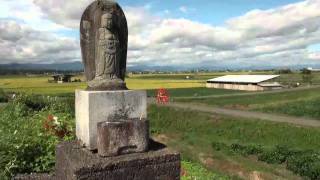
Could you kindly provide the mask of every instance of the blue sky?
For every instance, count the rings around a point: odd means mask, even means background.
[[[212,0],[155,0],[151,1],[139,0],[117,0],[123,8],[128,19],[129,37],[128,66],[150,65],[163,66],[178,66],[195,67],[199,66],[218,67],[241,67],[241,65],[256,66],[262,67],[266,64],[279,67],[294,65],[303,65],[320,66],[320,0],[226,0],[222,1]],[[84,9],[94,0],[0,0],[0,57],[0,63],[58,63],[76,61],[81,61],[81,56],[79,44],[79,21]]]
[[[157,14],[164,15],[163,13],[167,10],[171,12],[166,15],[175,18],[185,18],[200,22],[212,24],[217,25],[222,25],[227,19],[241,15],[253,9],[260,9],[265,10],[285,5],[292,3],[299,2],[298,0],[155,0],[151,1],[139,0],[131,1],[133,0],[118,0],[118,3],[123,6],[142,7],[148,8],[153,12]],[[181,7],[187,7],[187,12],[185,13],[181,11]]]

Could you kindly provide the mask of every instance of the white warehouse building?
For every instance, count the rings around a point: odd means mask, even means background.
[[[208,88],[227,89],[235,90],[254,91],[276,90],[281,89],[282,89],[282,85],[276,81],[280,75],[227,75],[225,76],[224,76],[208,80],[206,84],[207,89]]]

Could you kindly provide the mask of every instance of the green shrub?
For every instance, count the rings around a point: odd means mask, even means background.
[[[223,143],[219,142],[212,142],[212,147],[214,150],[221,151],[230,152],[244,156],[251,155],[257,155],[259,160],[271,164],[281,164],[286,162],[287,168],[293,172],[302,176],[307,177],[313,180],[317,180],[320,179],[320,153],[308,150],[302,151],[295,150],[291,149],[286,146],[281,146],[279,145],[271,149],[266,149],[259,145],[243,145],[235,143],[229,146]]]
[[[0,89],[0,103],[3,102],[8,102],[8,98],[6,94],[3,89]]]
[[[21,95],[19,95],[3,109],[0,115],[0,175],[9,178],[19,173],[43,172],[47,172],[51,171],[55,163],[55,147],[61,140],[74,139],[73,109],[67,101],[49,97],[40,97]],[[65,128],[69,133],[63,138],[57,136],[52,129],[46,129],[44,125],[48,119],[49,115],[55,118],[57,125],[49,128]]]
[[[262,152],[263,151],[261,147],[262,146],[256,145],[246,145],[248,146],[237,144],[232,144],[231,146],[231,150],[236,153],[247,156],[248,155],[256,155]]]
[[[261,162],[262,161],[272,164],[281,164],[285,162],[293,153],[293,152],[288,149],[288,147],[284,146],[276,146],[275,148],[271,150],[267,150],[261,153],[258,158]]]
[[[15,98],[14,103],[18,103],[26,105],[31,111],[38,111],[49,110],[57,112],[65,112],[71,114],[75,113],[74,112],[74,98],[70,98],[64,97],[63,98],[59,97],[41,96],[20,94],[22,95],[19,95]]]
[[[315,153],[311,151],[307,151],[309,152],[301,152],[298,154],[297,154],[294,156],[289,157],[287,161],[287,168],[295,173],[309,178],[313,180],[317,180],[320,179],[320,155],[319,153]]]
[[[219,151],[228,149],[228,146],[226,144],[219,142],[212,142],[211,145],[214,150]]]
[[[229,146],[223,143],[219,142],[212,142],[212,144],[211,145],[214,150],[219,151],[226,151],[245,156],[252,155],[257,155],[263,152],[263,150],[261,146],[259,145],[243,145],[236,143],[234,143]]]

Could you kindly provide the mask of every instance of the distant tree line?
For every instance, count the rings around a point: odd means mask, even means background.
[[[307,84],[312,85],[314,77],[314,75],[313,75],[311,70],[305,68],[301,70],[302,78],[303,82]]]
[[[83,71],[73,71],[67,70],[69,71],[61,70],[50,70],[32,69],[10,69],[0,68],[0,75],[22,75],[33,74],[37,75],[50,74],[79,74]]]
[[[291,69],[278,69],[280,70],[276,70],[276,74],[292,74],[293,73]]]

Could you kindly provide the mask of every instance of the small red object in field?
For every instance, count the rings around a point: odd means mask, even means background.
[[[54,120],[54,116],[52,115],[48,115],[47,119],[48,120],[44,121],[43,126],[46,131],[52,131],[50,130],[54,129],[53,125],[52,125]]]
[[[58,123],[58,118],[52,115],[48,115],[47,119],[43,122],[43,126],[47,133],[53,134],[54,135],[60,138],[62,138],[71,133],[66,129],[66,127],[60,125],[59,121]]]
[[[157,92],[157,97],[156,95],[157,101],[157,103],[160,104],[164,104],[168,103],[170,98],[169,99],[169,94],[167,90],[163,88],[159,89]]]

